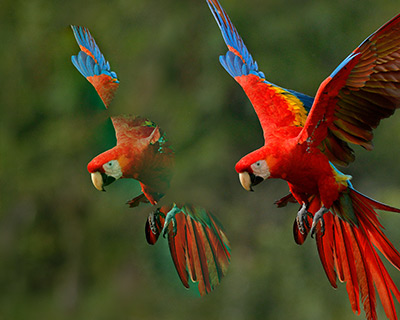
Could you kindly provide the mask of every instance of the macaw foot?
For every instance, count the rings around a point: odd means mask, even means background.
[[[160,210],[158,207],[155,212],[152,212],[149,214],[148,221],[151,232],[155,235],[159,234],[160,224]]]
[[[310,232],[312,238],[313,238],[315,233],[316,233],[316,227],[319,221],[321,224],[321,236],[323,236],[325,231],[325,225],[324,221],[323,216],[325,213],[329,212],[329,209],[328,209],[323,206],[314,214],[314,215],[312,224]]]
[[[308,226],[306,227],[309,228],[310,228],[310,226],[308,222],[307,217],[309,217],[313,218],[312,214],[307,210],[308,208],[308,206],[303,202],[302,206],[298,212],[297,215],[296,220],[298,228],[301,234],[303,234],[305,233],[305,229],[304,225]]]
[[[182,210],[175,205],[177,204],[174,204],[173,208],[168,212],[165,218],[164,226],[162,232],[164,239],[169,231],[169,225],[172,221],[173,229],[173,236],[175,236],[177,231],[177,227],[176,222],[175,215],[181,211]]]

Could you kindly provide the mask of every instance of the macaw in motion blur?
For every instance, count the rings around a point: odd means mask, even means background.
[[[211,292],[226,274],[230,260],[230,245],[221,225],[213,215],[202,208],[187,204],[183,206],[164,206],[157,209],[149,215],[145,228],[146,238],[149,244],[155,244],[160,234],[164,236],[168,235],[168,242],[172,258],[177,271],[183,285],[189,289],[189,275],[192,282],[198,282],[198,288],[201,296]]]
[[[167,237],[172,258],[180,279],[185,287],[189,289],[189,275],[192,282],[197,282],[200,295],[210,293],[226,274],[230,260],[230,245],[221,225],[212,214],[202,208],[189,205],[178,206],[171,205],[159,208],[150,214],[146,222],[145,234],[149,244],[155,244],[160,234]],[[153,122],[144,118],[133,116],[115,116],[111,118],[115,130],[117,142],[116,146],[92,159],[87,167],[95,187],[99,190],[104,191],[104,187],[121,178],[132,178],[139,181],[143,193],[128,202],[131,207],[135,207],[142,203],[150,203],[155,206],[169,188],[174,162],[174,153],[162,130]],[[81,50],[77,56],[72,56],[72,62],[79,72],[94,86],[107,109],[112,100],[119,85],[116,73],[111,70],[109,64],[104,58],[88,29],[77,26],[71,26]]]
[[[400,210],[378,202],[356,191],[349,181],[351,177],[338,171],[333,164],[346,165],[354,160],[354,154],[348,143],[360,145],[368,150],[372,150],[372,129],[377,127],[381,119],[389,117],[400,105],[400,15],[395,17],[370,36],[344,60],[320,86],[314,98],[275,85],[267,81],[250,54],[228,16],[217,0],[207,0],[229,50],[220,60],[221,64],[242,87],[253,105],[263,130],[265,145],[243,157],[235,166],[242,186],[252,192],[252,187],[268,178],[279,178],[287,181],[291,194],[277,202],[281,206],[294,199],[301,205],[294,226],[295,241],[302,245],[308,233],[315,236],[320,259],[331,285],[336,288],[336,279],[345,282],[352,308],[355,313],[360,314],[359,300],[360,296],[368,319],[376,319],[376,288],[388,319],[397,319],[393,296],[400,302],[400,293],[383,264],[376,249],[382,253],[396,268],[400,270],[400,255],[384,234],[375,209],[396,212]]]
[[[143,192],[144,193],[127,202],[132,208],[142,203],[150,202],[153,206],[163,197],[170,184],[174,162],[174,154],[167,140],[165,135],[155,123],[147,119],[131,116],[111,117],[116,132],[117,142],[116,146],[94,158],[88,165],[88,170],[91,174],[93,184],[99,190],[104,191],[104,187],[120,178],[132,178],[139,181]],[[71,26],[81,51],[70,59],[79,72],[94,86],[107,109],[112,100],[119,85],[116,73],[110,69],[110,64],[105,59],[87,28],[76,26]]]

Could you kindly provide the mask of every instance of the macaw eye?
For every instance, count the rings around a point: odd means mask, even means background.
[[[264,160],[260,160],[254,163],[250,166],[254,174],[254,175],[259,176],[265,179],[269,177],[270,174],[269,169],[269,168],[266,161]]]
[[[118,161],[116,160],[111,160],[103,165],[104,172],[108,175],[113,177],[116,179],[120,178],[122,175],[121,168]]]

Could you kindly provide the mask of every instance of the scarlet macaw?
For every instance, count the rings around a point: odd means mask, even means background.
[[[178,274],[184,286],[189,289],[189,277],[194,282],[198,282],[198,288],[201,295],[211,292],[226,274],[230,259],[230,244],[221,226],[214,216],[203,208],[190,205],[171,205],[159,208],[150,214],[146,222],[145,233],[148,244],[155,244],[160,234],[167,236],[171,255]],[[163,197],[170,183],[174,161],[174,153],[163,132],[154,122],[144,118],[132,116],[116,116],[111,118],[116,133],[117,145],[94,158],[88,165],[88,170],[91,174],[93,184],[99,190],[104,191],[104,187],[121,178],[133,178],[140,182],[143,194],[127,202],[131,207],[135,207],[142,203],[149,202],[154,206]],[[72,61],[74,65],[81,73],[95,88],[106,107],[108,107],[119,85],[116,73],[111,70],[109,64],[104,58],[88,29],[77,26],[71,26],[81,50],[77,56],[72,56]]]
[[[395,17],[370,36],[344,60],[320,86],[314,99],[296,91],[282,88],[267,81],[250,54],[228,16],[217,0],[207,0],[229,50],[220,60],[221,64],[242,87],[253,105],[263,130],[265,145],[243,157],[235,166],[242,186],[249,191],[257,184],[269,178],[279,178],[287,181],[291,194],[278,201],[280,207],[294,198],[301,206],[294,225],[295,242],[302,245],[308,233],[315,236],[320,259],[331,285],[336,288],[336,278],[345,283],[354,313],[360,313],[359,300],[360,295],[368,319],[377,319],[375,286],[388,318],[397,319],[392,293],[400,302],[400,294],[377,253],[376,248],[396,267],[400,270],[400,255],[384,234],[375,209],[396,212],[400,210],[378,202],[356,191],[350,182],[351,177],[342,173],[335,168],[334,164],[346,165],[354,160],[354,154],[348,143],[360,145],[368,150],[372,149],[372,129],[378,126],[381,119],[388,117],[400,106],[400,15]]]
[[[104,190],[105,186],[120,178],[133,178],[140,182],[143,193],[128,202],[131,207],[137,206],[142,202],[150,202],[153,206],[163,197],[170,184],[174,162],[174,153],[166,139],[165,135],[155,123],[147,119],[130,116],[111,117],[116,132],[117,146],[95,157],[88,165],[88,170],[91,174],[94,186],[99,190]],[[110,69],[110,64],[105,59],[88,29],[77,26],[71,26],[81,51],[71,58],[74,65],[81,73],[94,87],[107,108],[114,96],[115,92],[119,85],[116,73]]]

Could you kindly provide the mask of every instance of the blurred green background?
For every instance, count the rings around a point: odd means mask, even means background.
[[[1,86],[0,155],[0,319],[361,319],[352,314],[344,284],[336,291],[330,287],[320,263],[313,239],[300,247],[293,242],[292,227],[298,205],[277,210],[272,202],[288,192],[283,181],[269,181],[257,187],[256,192],[248,193],[241,188],[234,167],[236,160],[263,144],[261,129],[254,111],[241,89],[218,63],[218,56],[227,52],[219,31],[204,0],[137,0],[95,1],[3,0],[0,4],[0,71],[3,77]],[[171,190],[162,203],[191,202],[209,209],[222,221],[232,246],[231,266],[227,276],[213,293],[203,298],[183,288],[173,267],[165,240],[151,248],[144,240],[144,223],[151,206],[131,210],[123,203],[137,194],[139,185],[132,181],[120,181],[110,186],[106,193],[97,192],[92,185],[85,166],[92,158],[114,144],[113,131],[100,100],[91,86],[72,65],[69,57],[79,51],[69,24],[87,26],[122,82],[109,114],[130,113],[150,118],[165,130],[176,151],[176,170]],[[367,36],[400,11],[398,0],[364,1],[227,0],[222,2],[267,79],[279,85],[313,95],[321,81]],[[353,175],[355,188],[379,200],[400,208],[400,117],[398,113],[376,130],[375,151],[370,153],[357,147],[357,161],[344,171]],[[391,240],[400,249],[400,217],[394,214],[383,214],[382,221]],[[396,284],[400,284],[400,272],[388,267]]]

